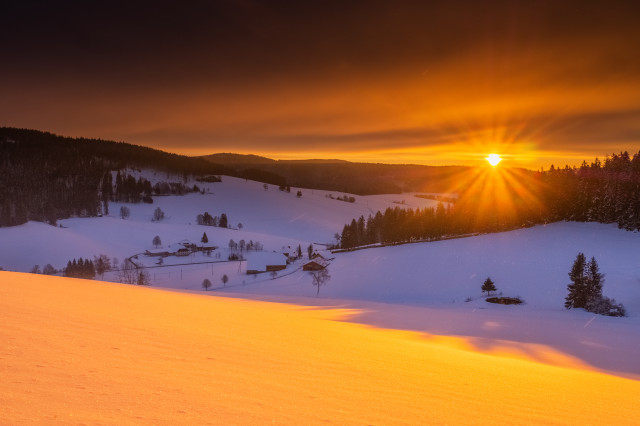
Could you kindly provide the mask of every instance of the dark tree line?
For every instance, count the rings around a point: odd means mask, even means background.
[[[578,168],[551,169],[544,173],[544,183],[552,190],[547,193],[549,207],[549,219],[558,220],[594,221],[604,223],[616,223],[621,228],[629,230],[640,230],[640,151],[631,157],[627,151],[607,157],[603,162],[597,159],[590,164],[583,162],[582,166]]]
[[[77,260],[69,261],[64,271],[64,276],[69,277],[89,279],[93,279],[96,274],[96,270],[93,261],[88,259],[84,260],[80,258]]]
[[[207,211],[203,214],[197,214],[196,221],[198,225],[212,226],[226,228],[228,227],[228,219],[226,214],[222,213],[220,217],[216,216],[211,216]]]
[[[377,243],[385,244],[434,239],[477,232],[495,232],[543,223],[565,220],[617,223],[619,227],[629,230],[640,230],[640,152],[632,157],[626,152],[606,158],[603,164],[597,159],[591,164],[584,163],[580,168],[556,168],[552,166],[548,171],[530,172],[521,171],[514,175],[495,191],[488,191],[484,185],[472,185],[462,190],[458,199],[446,207],[440,202],[436,208],[415,209],[390,208],[367,218],[363,216],[344,226],[340,242],[342,249]]]

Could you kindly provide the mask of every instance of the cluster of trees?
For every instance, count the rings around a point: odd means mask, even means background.
[[[328,198],[346,202],[353,203],[356,201],[356,198],[352,196],[344,195],[336,197],[333,196],[333,194],[328,194],[324,197]]]
[[[80,258],[76,260],[75,257],[72,261],[68,261],[66,268],[63,269],[64,276],[69,277],[92,279],[97,275],[103,276],[105,272],[117,267],[118,261],[115,257],[112,261],[106,254],[102,254],[94,256],[93,260]],[[49,263],[43,270],[43,274],[53,274],[57,272]]]
[[[118,272],[117,276],[119,281],[126,284],[150,285],[151,279],[146,269],[136,267],[130,260],[124,260],[122,267]]]
[[[436,208],[414,209],[403,209],[399,207],[389,208],[383,213],[378,212],[373,216],[369,215],[366,221],[363,215],[358,220],[354,219],[350,224],[345,225],[340,236],[340,247],[348,248],[377,243],[385,244],[418,240],[429,240],[438,239],[445,235],[470,232],[469,227],[465,226],[467,218],[458,218],[453,207],[446,208],[440,202]]]
[[[215,216],[211,216],[207,211],[203,214],[197,214],[196,221],[198,225],[214,226],[217,227],[227,228],[229,224],[227,216],[224,212],[219,216],[221,217]]]
[[[628,152],[606,158],[603,164],[597,159],[590,165],[585,162],[580,168],[570,168],[558,169],[552,166],[548,171],[531,172],[521,171],[512,174],[506,182],[471,185],[460,192],[458,200],[451,200],[446,208],[441,202],[435,208],[413,209],[390,208],[366,219],[362,216],[345,225],[340,240],[340,246],[345,249],[373,243],[394,243],[432,239],[478,232],[496,232],[543,223],[565,220],[617,223],[619,227],[629,230],[640,230],[640,152],[631,157]]]
[[[602,291],[604,280],[604,275],[599,272],[599,267],[594,256],[588,262],[583,253],[579,253],[576,258],[568,275],[572,282],[567,286],[568,294],[565,300],[565,308],[569,309],[574,308],[583,308],[588,311],[593,313],[610,316],[625,316],[626,314],[623,304],[616,304],[615,300],[607,297],[603,296]]]
[[[36,264],[37,265],[34,265],[30,271],[30,273],[36,274],[53,275],[55,274],[59,271],[50,264],[46,264],[40,271],[40,266]],[[0,268],[1,271],[3,269],[1,268]]]
[[[210,280],[208,279],[204,279],[202,283],[202,286],[205,290],[206,291],[213,286]],[[228,276],[225,273],[221,278],[221,282],[223,283],[223,287],[226,287],[226,284],[229,280]]]
[[[617,223],[619,227],[629,230],[640,230],[640,151],[632,156],[627,151],[608,157],[602,162],[596,158],[590,165],[585,162],[578,168],[551,169],[543,174],[543,183],[551,189],[546,194],[546,203],[550,205],[549,220],[556,220],[594,221],[604,223]]]
[[[137,179],[133,176],[126,173],[117,172],[114,186],[113,179],[111,171],[106,171],[102,179],[101,188],[101,198],[104,204],[111,201],[137,203],[142,202],[153,203],[152,195],[182,195],[191,192],[200,192],[200,188],[196,185],[189,187],[181,182],[170,182],[160,181],[153,185],[150,181],[143,177]]]
[[[211,175],[207,176],[198,177],[195,179],[199,182],[204,182],[213,183],[222,182],[221,176],[218,176]]]
[[[64,276],[67,277],[80,278],[89,279],[93,279],[96,274],[96,270],[93,261],[88,259],[84,260],[80,257],[77,261],[74,257],[73,261],[69,261],[64,269]]]
[[[258,241],[254,242],[253,240],[249,240],[249,243],[242,239],[236,242],[231,238],[228,244],[231,252],[236,252],[239,250],[241,254],[245,251],[263,251],[263,245]]]

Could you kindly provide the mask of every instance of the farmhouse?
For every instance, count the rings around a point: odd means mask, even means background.
[[[248,255],[247,266],[247,274],[256,274],[266,272],[277,271],[286,269],[287,261],[287,257],[281,253],[273,252],[255,252]]]
[[[187,256],[191,254],[191,250],[188,248],[185,247],[178,249],[175,254],[177,256]]]
[[[323,269],[327,267],[328,266],[328,262],[327,262],[322,258],[317,258],[314,260],[312,260],[303,265],[303,271],[315,271]]]

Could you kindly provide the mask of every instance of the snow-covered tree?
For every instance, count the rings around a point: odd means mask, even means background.
[[[212,285],[211,281],[208,279],[204,279],[202,283],[202,287],[206,290],[208,290]]]
[[[602,289],[604,281],[604,275],[599,272],[599,267],[594,256],[593,258],[587,263],[585,272],[586,276],[586,286],[585,290],[586,292],[587,302],[601,298],[602,298]]]
[[[159,207],[157,207],[154,212],[152,220],[158,222],[164,219],[165,215],[161,208]]]
[[[586,260],[583,253],[579,253],[576,258],[568,275],[570,276],[571,282],[567,287],[569,293],[566,297],[564,306],[568,309],[575,308],[585,308],[587,301],[587,286],[585,270],[586,264]]]

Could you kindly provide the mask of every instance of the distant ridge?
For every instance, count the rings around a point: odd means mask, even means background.
[[[251,154],[223,153],[218,153],[214,154],[208,155],[198,157],[214,163],[224,164],[228,166],[240,164],[244,165],[251,164],[269,164],[277,162],[275,160],[262,156]]]
[[[256,155],[231,153],[219,153],[199,157],[228,168],[233,168],[239,176],[274,184],[326,190],[363,195],[408,192],[447,192],[462,174],[468,173],[472,168],[463,166],[432,166],[409,164],[358,163],[335,159],[276,160]]]
[[[350,162],[345,160],[335,159],[309,159],[287,160],[277,160],[262,156],[251,154],[225,153],[217,153],[199,157],[207,160],[213,163],[224,164],[228,166],[233,165],[267,164],[272,164],[279,163],[284,164],[288,163],[297,164],[330,164],[341,163],[345,164]]]

